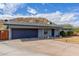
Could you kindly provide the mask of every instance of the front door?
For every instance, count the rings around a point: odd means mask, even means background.
[[[44,38],[48,38],[49,37],[48,32],[48,30],[44,30]]]
[[[52,37],[54,37],[54,29],[52,29]]]

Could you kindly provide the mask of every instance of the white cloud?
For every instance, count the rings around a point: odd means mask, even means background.
[[[67,14],[63,14],[60,20],[61,21],[71,21],[73,19],[74,15],[75,14],[71,14],[69,13]]]
[[[0,15],[0,19],[10,19],[18,16],[15,15],[15,17],[13,13],[15,13],[18,8],[22,6],[21,5],[20,3],[0,3],[0,13],[3,13],[1,14]]]
[[[39,17],[43,17],[46,18],[51,21],[53,22],[57,22],[60,21],[62,13],[57,11],[53,13],[42,14],[38,14],[35,16]]]
[[[33,15],[37,14],[37,10],[33,8],[29,7],[27,7],[27,12]]]
[[[46,14],[40,14],[36,15],[38,17],[42,17],[46,18],[51,21],[57,24],[72,24],[74,26],[79,26],[79,20],[78,19],[79,13],[63,13],[59,11],[55,11],[57,12]]]
[[[0,3],[0,9],[3,9],[4,8],[4,4],[2,3]]]
[[[3,11],[1,13],[9,15],[13,15],[13,14],[18,8],[20,4],[19,3],[15,4],[17,3],[0,3],[0,11]]]
[[[1,20],[8,19],[8,20],[13,18],[13,16],[5,14],[6,15],[0,15],[0,18]]]

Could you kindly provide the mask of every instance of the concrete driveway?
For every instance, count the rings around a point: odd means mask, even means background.
[[[46,54],[42,54],[42,53],[36,53],[36,52],[33,52],[28,50],[29,49],[21,48],[21,46],[18,46],[15,44],[17,46],[9,45],[10,42],[12,41],[9,42],[9,41],[6,41],[6,42],[0,42],[0,56],[46,56]],[[18,44],[18,41],[17,41],[17,44]],[[14,42],[14,41],[13,42]],[[21,48],[21,49],[20,48]],[[25,50],[24,49],[25,49]]]
[[[48,56],[46,55],[55,56],[79,56],[79,44],[75,44],[62,42],[58,41],[50,40],[42,40],[28,41],[23,41],[19,39],[20,40],[12,40],[1,42],[0,43],[0,55],[4,56],[4,55],[8,56],[6,55],[10,56],[11,55],[15,56],[19,55],[26,56],[38,56],[36,55],[41,56]]]

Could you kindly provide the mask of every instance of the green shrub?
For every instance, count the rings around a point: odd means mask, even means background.
[[[73,31],[68,31],[67,34],[67,36],[72,36],[73,35]]]
[[[60,36],[65,37],[67,35],[66,32],[62,31],[60,32]]]

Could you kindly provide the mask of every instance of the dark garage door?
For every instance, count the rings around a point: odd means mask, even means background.
[[[38,29],[12,29],[12,39],[16,39],[23,38],[37,38],[38,36]]]

